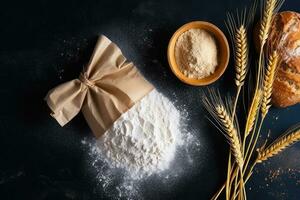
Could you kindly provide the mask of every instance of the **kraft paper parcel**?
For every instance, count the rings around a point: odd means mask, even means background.
[[[153,87],[139,72],[132,62],[128,62],[117,45],[112,42],[106,37],[102,35],[98,40],[95,48],[88,65],[83,71],[78,78],[60,85],[49,91],[45,99],[48,105],[52,111],[51,115],[56,119],[62,127],[67,123],[81,111],[93,132],[96,137],[102,136],[120,116],[151,91]]]

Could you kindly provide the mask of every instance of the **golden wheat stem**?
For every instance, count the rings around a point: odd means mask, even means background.
[[[231,170],[231,151],[229,151],[228,163],[227,170],[227,175],[226,190],[226,199],[229,199],[231,188],[230,184]]]
[[[239,169],[240,173],[239,184],[239,198],[240,200],[244,200],[246,197],[246,193],[244,189],[245,189],[244,187],[244,183],[243,176],[244,178],[243,169]],[[232,196],[235,197],[235,196],[236,195]]]
[[[243,170],[238,168],[236,168],[235,173],[233,175],[232,179],[234,179],[234,191],[232,196],[231,197],[232,200],[235,200],[238,195],[238,199],[243,200],[246,198],[246,194],[244,186],[243,175],[244,177],[243,172]],[[237,190],[238,189],[240,190]]]
[[[225,188],[226,184],[226,182],[224,182],[224,183],[217,193],[210,199],[213,200],[217,200],[220,195]],[[247,183],[252,174],[252,171],[256,163],[254,163],[251,168],[252,169],[250,173],[250,170],[249,173],[247,174],[247,178],[246,176],[244,183],[245,181],[245,185]],[[238,168],[235,168],[235,174],[234,172],[233,177],[231,181],[233,182],[233,180],[236,176],[238,171]],[[238,194],[236,194],[233,199],[237,199],[236,198]],[[236,183],[238,184],[241,182],[239,181]]]
[[[248,173],[246,179],[245,178],[245,183],[243,184],[246,184],[253,173],[252,171]],[[234,199],[236,199],[238,194],[239,194],[239,192],[235,195]],[[253,169],[255,165],[253,165],[252,169],[253,171]]]
[[[217,200],[225,188],[226,188],[225,195],[226,193],[226,199],[230,199],[231,196],[232,198],[231,192],[232,192],[231,190],[233,182],[238,173],[237,174],[239,167],[235,161],[230,169],[229,175],[228,173],[227,176],[228,177],[225,182],[222,186],[214,195],[211,199],[212,200]],[[229,155],[230,159],[231,157],[231,153]],[[237,184],[237,179],[236,182],[235,184]],[[229,180],[229,184],[228,186],[228,182]]]
[[[238,86],[237,88],[237,92],[235,98],[234,104],[233,105],[232,120],[233,121],[236,114],[236,110],[238,101],[242,87],[243,86]]]
[[[243,189],[242,187],[243,191],[242,189],[243,195],[243,199],[246,200],[247,200],[247,195],[245,185],[244,178],[243,180],[244,176],[244,173],[242,179],[243,185]]]
[[[246,162],[244,168],[244,173],[245,173],[257,142],[265,117],[267,114],[270,107],[271,96],[272,92],[272,88],[274,80],[276,69],[279,59],[278,55],[276,51],[274,51],[269,57],[267,69],[264,80],[264,87],[263,87],[261,108],[262,116],[259,126],[258,130],[255,137],[254,142],[252,142],[254,134],[252,134],[245,156]],[[255,165],[255,164],[251,167],[250,171],[250,173]],[[256,130],[256,122],[255,124],[254,131]],[[261,55],[260,58],[261,60]],[[261,61],[260,64],[261,66]],[[250,154],[249,152],[250,149]]]
[[[260,134],[259,135],[263,122],[263,120],[261,120],[255,139],[252,145],[252,147],[250,153],[248,157],[244,157],[246,158],[246,161],[243,173],[245,174],[248,167],[249,161],[250,163],[251,155],[252,155],[257,142],[258,138]],[[255,161],[250,168],[247,176],[245,180],[245,184],[246,183],[252,174],[253,169],[257,163],[256,161]],[[249,144],[249,148],[250,146],[252,144]],[[253,135],[254,137],[254,134]],[[236,196],[235,197],[236,199]]]
[[[255,138],[253,142],[250,142],[248,147],[252,148],[251,149],[248,155],[248,151],[245,156],[246,162],[244,169],[244,173],[245,173],[248,167],[248,165],[250,161],[252,156],[258,140],[263,123],[264,119],[265,118],[262,118],[259,125],[258,129],[256,133]]]
[[[242,143],[243,149],[243,154],[245,159],[246,157],[247,163],[246,161],[246,166],[244,170],[246,169],[250,159],[247,157],[251,157],[251,153],[249,156],[248,154],[254,139],[255,131],[257,126],[258,118],[257,119],[259,108],[259,104],[261,97],[262,93],[263,92],[259,89],[257,93],[254,95],[254,99],[252,101],[249,113],[247,118],[245,131],[244,136],[243,145]],[[251,137],[247,146],[247,149],[245,153],[246,139],[247,137],[250,133],[253,128],[253,134],[252,132]],[[250,123],[251,129],[248,133],[247,131],[247,128],[249,125]],[[258,138],[259,133],[258,131],[256,138]],[[262,122],[261,123],[262,125]]]
[[[249,152],[251,147],[251,145],[253,141],[255,134],[251,134],[251,137],[248,143],[246,153],[245,151],[244,156],[245,158],[248,157]],[[258,118],[256,118],[254,128],[254,130],[256,130],[258,121]]]
[[[256,81],[255,94],[256,94],[258,90],[259,92],[259,86],[261,82],[261,78],[263,71],[262,73],[263,57],[263,48],[260,49],[258,64],[258,67]]]
[[[217,200],[222,193],[225,188],[226,183],[224,183],[217,193],[210,199],[213,200]]]
[[[258,138],[260,134],[260,132],[264,119],[265,118],[262,118],[259,125],[258,131],[253,133],[251,136],[251,138],[248,145],[246,153],[244,155],[245,161],[246,161],[244,165],[243,174],[245,174],[252,155],[257,142]],[[257,122],[257,118],[255,122],[254,130],[256,130]],[[254,138],[254,142],[253,140]],[[250,149],[251,147],[251,151]]]
[[[248,135],[245,135],[244,133],[242,147],[243,154],[245,157],[245,150],[246,140]]]
[[[278,154],[285,149],[291,145],[299,141],[300,141],[300,130],[298,130],[290,134],[283,136],[277,140],[271,145],[265,149],[261,150],[258,151],[258,156],[256,162],[259,163],[260,163]]]
[[[219,192],[215,193],[215,195],[210,199],[213,200],[217,200],[218,198],[221,194],[225,188],[226,184],[226,181],[218,191]]]
[[[262,95],[262,90],[260,89],[258,89],[255,93],[250,107],[246,123],[245,132],[244,136],[247,137],[253,129],[255,121],[256,118],[259,111],[260,104]]]
[[[231,190],[232,182],[230,181],[231,177],[231,173],[234,168],[234,165],[231,165],[231,152],[229,152],[230,160],[228,160],[227,176],[226,191],[226,198],[229,199]],[[236,110],[239,97],[241,90],[241,89],[243,85],[239,85],[238,87],[237,85],[237,92],[235,98],[234,104],[233,105],[232,120],[233,122],[236,114]]]
[[[237,169],[239,169],[238,166],[234,166],[236,167],[232,169],[235,171],[233,172],[232,177],[230,183],[232,186],[233,182],[234,180],[235,182],[235,177],[239,175],[238,174],[239,170]],[[236,183],[235,184],[236,186]]]
[[[261,113],[264,118],[267,114],[271,105],[270,106],[272,91],[273,86],[276,70],[278,64],[279,58],[279,57],[276,51],[273,51],[268,60],[268,63],[264,79],[263,89],[263,93],[261,109]]]
[[[228,160],[227,177],[226,188],[226,199],[229,199],[230,194],[231,190],[232,182],[230,181],[231,177],[231,173],[234,167],[234,165],[231,165],[231,151],[229,153],[230,158],[229,158],[230,160]],[[241,91],[242,85],[238,85],[240,86],[237,86],[237,92],[235,98],[234,104],[233,105],[232,120],[233,122],[236,114],[236,110],[239,97]]]
[[[233,174],[235,175],[231,178],[234,180],[234,187],[233,194],[231,198],[231,200],[234,200],[234,196],[235,197],[237,192],[238,184],[239,173],[237,172],[239,172],[238,167],[236,173]]]
[[[218,191],[218,192],[214,194],[214,196],[210,199],[212,200],[214,200],[218,199],[218,198],[221,194],[224,189],[225,189],[227,182],[227,180],[231,180],[230,181],[230,187],[231,187],[233,180],[233,178],[231,178],[236,176],[236,172],[238,168],[234,168],[238,166],[234,165],[237,163],[233,163],[232,167],[230,171],[230,178],[228,179],[227,178],[225,182],[222,186]],[[227,199],[227,196],[226,197]]]
[[[244,163],[244,159],[241,150],[241,145],[240,140],[239,129],[235,127],[235,122],[232,118],[230,106],[232,106],[230,100],[226,101],[226,105],[225,106],[223,102],[219,92],[214,92],[216,91],[212,90],[203,98],[203,102],[206,108],[216,120],[221,129],[223,130],[224,134],[228,140],[231,148],[231,153],[233,156],[235,161],[232,165],[237,165],[237,167],[242,169],[243,163]],[[220,192],[213,196],[215,197],[212,199],[216,199],[219,196]],[[228,196],[232,196],[231,193],[230,195],[231,189]],[[228,187],[229,189],[232,187]],[[224,107],[226,106],[227,108]]]

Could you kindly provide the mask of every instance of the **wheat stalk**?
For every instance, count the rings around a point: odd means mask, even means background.
[[[223,105],[217,105],[216,108],[216,112],[222,125],[223,125],[223,128],[227,134],[226,137],[228,139],[231,149],[232,155],[234,155],[235,159],[236,162],[240,170],[240,193],[238,193],[242,196],[238,196],[242,199],[245,194],[242,192],[244,191],[243,174],[244,159],[243,155],[241,142],[240,140],[240,136],[237,131],[238,130],[234,127],[234,123],[231,119],[231,115],[228,113]],[[235,191],[233,195],[234,197],[235,195]]]
[[[231,117],[232,121],[234,121],[236,114],[236,110],[240,93],[244,84],[248,69],[248,55],[249,51],[248,48],[247,29],[250,24],[252,24],[257,3],[255,0],[253,5],[249,11],[245,9],[240,13],[237,12],[235,18],[232,13],[228,13],[226,23],[227,28],[231,37],[232,46],[234,50],[235,70],[235,82],[237,89],[232,108]],[[231,165],[231,150],[229,156],[227,172],[226,191],[226,199],[230,199],[230,195],[235,196],[235,189],[233,194],[231,194],[232,178],[231,174],[232,170],[237,167],[235,165]],[[244,186],[240,185],[240,189],[242,190]],[[238,166],[241,170],[241,165],[236,162],[239,166]],[[242,146],[242,143],[239,144]]]
[[[223,127],[227,134],[227,137],[229,141],[233,154],[235,157],[236,161],[240,168],[241,169],[242,169],[244,161],[241,149],[241,145],[240,138],[238,135],[236,128],[235,129],[234,124],[230,116],[224,107],[225,106],[219,105],[217,105],[216,108],[216,112],[219,118],[219,119],[222,123]]]
[[[284,2],[284,0],[264,0],[265,3],[263,9],[262,17],[261,21],[261,25],[259,33],[259,38],[261,43],[261,47],[263,47],[268,37],[270,28],[271,27],[272,19],[273,15],[278,12],[279,9]]]
[[[272,19],[272,17],[275,11],[276,5],[277,0],[266,0],[265,4],[265,8],[263,13],[259,35],[261,45],[262,47],[265,43],[267,38],[268,38],[269,30],[271,25]]]
[[[269,58],[267,67],[264,79],[263,89],[263,93],[261,109],[262,116],[263,118],[267,115],[268,111],[271,106],[270,104],[271,100],[272,90],[277,67],[279,59],[279,57],[276,51],[273,51]]]
[[[248,70],[249,56],[249,45],[247,39],[247,29],[251,21],[250,19],[255,15],[255,9],[251,9],[249,15],[244,11],[240,16],[237,12],[237,19],[236,21],[232,14],[227,15],[226,25],[229,31],[234,52],[235,66],[235,83],[237,87],[237,92],[234,104],[233,105],[233,109],[228,109],[222,105],[215,101],[210,101],[206,100],[210,110],[214,110],[213,114],[217,115],[216,119],[218,124],[222,125],[230,144],[232,153],[235,157],[236,163],[238,165],[231,165],[230,158],[229,161],[227,179],[222,188],[218,191],[214,197],[214,200],[218,198],[224,188],[226,188],[226,199],[236,199],[237,195],[241,199],[246,198],[245,188],[243,180],[244,174],[248,168],[248,164],[252,157],[260,132],[263,120],[261,120],[257,131],[257,122],[259,122],[259,112],[262,111],[262,116],[266,115],[269,109],[270,101],[272,90],[272,86],[274,79],[274,75],[273,68],[268,67],[265,77],[263,79],[264,72],[263,68],[265,64],[264,57],[264,47],[270,31],[273,16],[278,10],[284,1],[285,0],[261,0],[263,5],[262,10],[261,26],[259,31],[260,47],[256,80],[256,85],[254,95],[249,110],[245,127],[245,131],[243,141],[241,142],[240,137],[239,126],[237,120],[235,109],[241,88],[243,87]],[[276,59],[270,57],[268,63],[270,67],[275,67],[277,60],[270,61],[272,59]],[[234,185],[233,194],[231,194],[231,183],[235,180]],[[250,141],[247,142],[247,136],[253,131]],[[253,167],[247,177],[246,181],[251,177]],[[240,168],[241,170],[241,176],[237,175]],[[240,190],[236,192],[238,185],[240,186]],[[237,129],[236,134],[232,135],[235,131],[235,126]],[[239,159],[243,159],[241,166]],[[264,88],[261,88],[262,83],[264,83]],[[256,0],[255,0],[254,5],[256,6]],[[247,151],[245,151],[245,147],[247,147]]]
[[[248,47],[246,30],[243,24],[237,29],[235,37],[235,65],[236,75],[235,82],[237,86],[241,86],[245,83],[244,82],[246,76],[248,60]]]
[[[256,162],[259,163],[260,163],[278,154],[285,149],[291,145],[299,141],[300,139],[300,129],[290,134],[284,136],[280,138],[267,148],[262,150],[258,150],[258,156]]]
[[[232,103],[230,98],[228,97],[225,102],[222,99],[220,94],[218,90],[211,89],[206,93],[205,93],[202,99],[204,105],[207,110],[215,120],[217,124],[214,124],[225,136],[227,138],[231,148],[232,154],[234,155],[236,162],[241,169],[242,169],[244,162],[241,146],[239,127],[237,126],[238,122],[236,117],[232,119],[231,115],[232,107]]]
[[[277,13],[282,4],[283,4],[284,0],[263,0],[264,3],[262,17],[260,25],[261,26],[259,32],[260,45],[260,49],[257,74],[256,86],[256,90],[260,89],[259,88],[259,84],[261,83],[262,70],[262,66],[264,63],[263,58],[263,54],[264,48],[267,38],[268,38],[272,22],[272,19],[273,15]]]
[[[246,123],[245,130],[245,135],[248,136],[253,129],[256,118],[259,111],[261,99],[262,97],[262,91],[263,90],[259,89],[258,90],[255,94],[252,101],[249,111]]]
[[[234,49],[235,69],[236,73],[235,82],[237,86],[238,87],[239,87],[243,86],[247,72],[248,62],[248,49],[247,29],[252,22],[254,17],[254,15],[256,8],[256,0],[250,10],[244,9],[239,15],[238,11],[236,14],[236,18],[231,12],[227,14],[226,26],[230,35],[231,39],[232,45]]]

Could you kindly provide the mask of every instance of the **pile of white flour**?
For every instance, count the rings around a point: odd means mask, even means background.
[[[176,146],[182,144],[180,128],[180,113],[169,100],[160,93],[154,90],[146,96],[128,111],[122,115],[104,135],[96,141],[100,153],[105,156],[106,162],[111,166],[124,169],[132,179],[139,179],[162,171],[168,168],[175,155],[176,150]]]
[[[206,151],[200,151],[201,147],[198,137],[199,132],[193,128],[193,126],[189,121],[189,115],[184,105],[181,105],[178,111],[171,101],[155,90],[145,97],[127,112],[123,114],[105,134],[97,140],[93,137],[87,137],[82,140],[82,144],[88,148],[88,154],[86,166],[88,174],[92,180],[96,180],[97,185],[92,191],[98,191],[106,197],[113,199],[136,199],[143,200],[148,194],[157,193],[174,190],[176,185],[186,181],[200,171],[203,165],[201,163],[205,161]],[[177,97],[174,93],[172,100],[176,101]]]

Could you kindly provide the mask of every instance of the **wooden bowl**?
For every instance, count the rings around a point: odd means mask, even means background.
[[[183,82],[190,85],[199,86],[209,85],[219,79],[225,71],[228,65],[230,55],[230,51],[227,39],[224,34],[219,28],[212,24],[207,22],[201,21],[195,21],[186,24],[179,28],[173,35],[169,43],[167,52],[168,56],[168,61],[171,69],[174,74]],[[183,33],[193,28],[198,29],[203,29],[209,32],[216,39],[218,47],[218,65],[214,73],[209,76],[202,79],[195,79],[186,77],[180,70],[176,62],[175,55],[175,47],[178,37]]]

